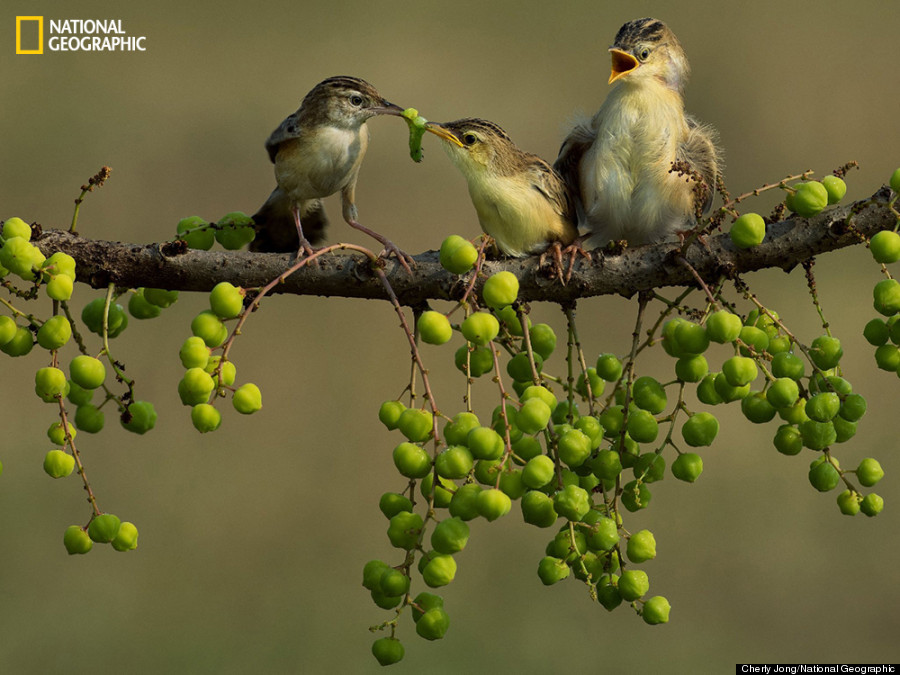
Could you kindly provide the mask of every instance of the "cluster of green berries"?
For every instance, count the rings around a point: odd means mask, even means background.
[[[227,213],[214,224],[198,216],[192,216],[180,220],[176,227],[177,238],[185,241],[189,248],[203,250],[210,250],[216,241],[226,250],[238,250],[250,243],[255,237],[255,231],[253,219],[241,211]]]
[[[221,423],[221,414],[212,403],[232,391],[232,405],[241,414],[251,414],[262,408],[261,393],[257,385],[250,382],[235,388],[236,370],[233,362],[213,353],[227,342],[228,332],[225,321],[237,319],[244,310],[245,291],[227,282],[219,282],[209,294],[210,309],[202,312],[193,319],[191,325],[192,336],[186,339],[179,350],[179,356],[185,372],[178,384],[178,393],[183,404],[191,407],[191,419],[195,428],[202,433],[217,430]]]
[[[802,182],[793,186],[783,186],[786,192],[785,205],[790,211],[806,218],[814,216],[821,212],[826,206],[836,204],[845,196],[847,187],[842,178],[834,175],[828,175],[821,182],[812,180]],[[756,213],[745,213],[736,219],[730,231],[731,240],[737,248],[745,249],[759,245],[764,240],[766,232],[766,223],[763,217]]]
[[[133,550],[138,547],[138,530],[133,523],[121,520],[113,514],[104,513],[94,516],[87,527],[72,525],[67,528],[64,535],[64,545],[69,555],[80,554],[85,554],[91,551],[94,543],[109,544],[117,551],[122,552]]]

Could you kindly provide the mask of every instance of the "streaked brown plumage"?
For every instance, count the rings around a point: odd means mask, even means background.
[[[511,256],[520,257],[543,251],[553,242],[569,245],[577,235],[574,209],[566,186],[550,165],[538,156],[520,150],[497,124],[482,119],[468,118],[446,123],[428,123],[427,129],[442,138],[445,150],[467,180],[470,195],[483,231],[494,239],[502,252]]]
[[[575,199],[580,228],[588,233],[587,246],[601,246],[612,240],[626,240],[635,246],[671,239],[693,226],[698,205],[704,212],[710,206],[721,161],[714,130],[685,114],[682,93],[690,69],[683,49],[672,32],[662,21],[648,18],[628,22],[621,27],[610,50],[612,61],[611,83],[616,84],[592,119],[578,123],[564,142],[554,166],[567,183]],[[684,174],[684,170],[700,179],[699,190],[695,181]],[[696,203],[698,193],[703,195],[702,203]],[[682,170],[673,170],[673,162]]]
[[[307,94],[298,110],[286,118],[270,136],[265,144],[270,160],[274,163],[277,186],[265,203],[253,217],[257,227],[257,238],[251,245],[251,250],[312,252],[310,242],[322,241],[327,222],[321,200],[337,192],[341,192],[342,214],[348,224],[374,237],[390,252],[396,253],[406,267],[405,255],[388,240],[360,224],[355,203],[355,188],[360,167],[368,145],[368,130],[366,121],[377,115],[399,115],[402,109],[384,99],[370,84],[358,78],[342,76],[327,79],[319,83]]]

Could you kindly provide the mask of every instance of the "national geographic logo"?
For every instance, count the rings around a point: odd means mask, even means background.
[[[121,19],[49,19],[49,28],[46,46],[50,52],[80,51],[91,52],[119,52],[146,51],[146,36],[130,36],[123,28]],[[45,36],[43,16],[16,16],[16,54],[44,54]]]

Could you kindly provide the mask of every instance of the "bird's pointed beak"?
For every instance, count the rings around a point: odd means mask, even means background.
[[[403,108],[386,100],[382,100],[382,105],[370,108],[371,111],[376,115],[387,115],[400,116],[403,111]]]
[[[611,72],[608,84],[612,83],[636,69],[641,64],[632,54],[615,48],[610,48],[611,60]]]
[[[439,123],[433,122],[427,122],[425,126],[426,130],[438,136],[443,139],[460,147],[464,147],[463,144],[452,131],[448,129]]]

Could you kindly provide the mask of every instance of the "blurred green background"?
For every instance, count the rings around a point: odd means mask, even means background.
[[[595,111],[607,93],[608,47],[623,21],[648,15],[668,21],[693,63],[687,109],[718,127],[726,153],[728,186],[736,193],[811,167],[820,176],[853,158],[863,167],[849,175],[849,200],[871,195],[900,163],[897,73],[899,15],[894,2],[545,2],[267,2],[4,2],[2,14],[0,214],[66,227],[78,189],[103,163],[114,167],[111,180],[83,204],[79,230],[87,236],[143,243],[169,239],[179,218],[198,214],[214,220],[230,210],[254,211],[275,184],[262,142],[316,82],[348,73],[370,80],[388,99],[438,121],[477,115],[499,122],[519,145],[552,161],[573,113]],[[408,347],[385,303],[274,297],[253,317],[233,352],[240,380],[259,383],[266,407],[250,419],[226,411],[222,431],[197,435],[174,390],[181,371],[176,353],[205,297],[185,295],[160,321],[133,324],[113,348],[161,416],[154,432],[135,438],[109,419],[102,435],[77,439],[102,507],[138,524],[141,548],[124,556],[105,548],[71,559],[60,545],[64,528],[89,516],[77,478],[51,482],[40,469],[54,412],[30,393],[33,371],[44,363],[40,354],[2,362],[0,520],[0,668],[5,673],[296,673],[375,672],[367,627],[387,618],[359,584],[363,563],[375,556],[398,562],[376,502],[383,491],[403,488],[389,457],[397,438],[377,423],[378,404],[399,394],[408,376]],[[734,662],[897,662],[898,555],[896,377],[876,369],[860,330],[871,315],[871,287],[881,276],[865,249],[825,255],[816,268],[827,317],[844,344],[846,373],[871,406],[856,438],[836,453],[846,467],[876,455],[888,474],[878,488],[888,507],[877,519],[841,517],[831,494],[817,494],[806,481],[808,454],[783,458],[770,446],[775,424],[751,427],[734,407],[715,410],[724,425],[697,484],[658,483],[651,509],[627,519],[632,531],[646,526],[656,533],[660,557],[647,565],[653,592],[667,596],[673,607],[670,625],[648,628],[625,607],[607,615],[575,581],[544,589],[534,573],[549,534],[522,524],[517,508],[501,522],[475,524],[455,582],[443,592],[453,625],[443,642],[424,643],[403,617],[406,658],[395,672],[556,672],[578,668],[616,672],[730,672]],[[479,229],[462,179],[430,138],[422,166],[408,160],[405,124],[377,118],[357,194],[361,220],[413,253],[436,247],[449,232],[473,237]],[[146,35],[147,52],[13,54],[14,16],[37,14],[50,18],[119,18],[130,35]],[[588,354],[626,351],[635,302],[605,297],[579,305],[580,335]],[[821,331],[799,272],[770,271],[747,278],[807,343]],[[441,407],[450,414],[462,408],[463,382],[452,370],[452,348],[426,348]],[[335,198],[327,200],[331,239],[372,244],[342,223]],[[476,390],[479,411],[488,416],[497,394],[483,383]],[[539,305],[534,313],[563,331],[558,309]],[[672,363],[652,356],[644,371],[669,375]],[[81,286],[75,306],[98,295]]]

